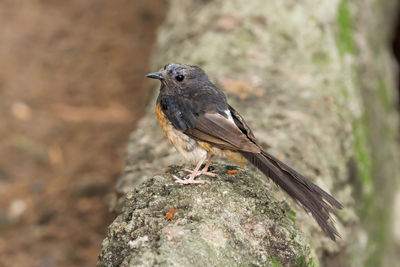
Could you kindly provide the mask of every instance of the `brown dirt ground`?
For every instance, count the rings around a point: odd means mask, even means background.
[[[92,0],[88,1],[74,0],[1,0],[0,5],[0,214],[0,266],[94,266],[108,225],[113,219],[113,214],[109,213],[108,208],[116,180],[124,166],[124,152],[129,134],[135,127],[135,123],[142,113],[147,97],[147,82],[143,76],[148,70],[148,60],[156,29],[163,19],[164,1],[156,0]]]

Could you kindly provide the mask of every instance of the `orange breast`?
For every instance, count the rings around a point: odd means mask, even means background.
[[[164,132],[168,139],[175,147],[179,147],[185,149],[183,150],[189,151],[193,150],[197,145],[197,142],[183,133],[173,127],[172,123],[170,122],[163,112],[160,105],[158,104],[157,103],[156,112],[157,118]]]
[[[160,105],[157,103],[156,110],[156,115],[159,122],[163,130],[169,141],[175,148],[184,158],[185,160],[194,163],[196,163],[202,159],[208,152],[198,145],[197,141],[191,138],[182,132],[174,128],[172,124],[165,115],[162,110]]]

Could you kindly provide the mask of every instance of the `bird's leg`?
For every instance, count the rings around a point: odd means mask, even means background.
[[[208,176],[211,177],[216,177],[217,175],[213,173],[209,172],[208,171],[209,165],[211,164],[212,160],[215,155],[213,154],[211,154],[206,164],[202,170],[197,172],[198,173],[194,176],[196,177],[202,175]],[[192,174],[194,171],[187,169],[182,169],[185,171]]]
[[[199,161],[193,171],[189,171],[191,172],[188,179],[181,179],[174,175],[173,176],[174,180],[175,178],[175,183],[184,184],[203,184],[207,181],[201,180],[194,180],[194,178],[198,176],[199,170],[202,164],[206,158],[207,156],[207,154],[205,154]]]

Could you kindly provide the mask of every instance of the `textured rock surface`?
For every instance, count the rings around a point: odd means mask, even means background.
[[[275,206],[279,212],[289,205],[292,211],[285,213],[285,224],[275,216],[269,217],[265,212],[265,225],[273,225],[279,229],[286,228],[286,233],[294,234],[289,218],[293,219],[300,230],[291,241],[286,234],[272,242],[263,243],[262,253],[258,254],[259,246],[252,247],[250,242],[246,243],[246,253],[238,246],[232,245],[238,236],[226,230],[243,222],[230,220],[229,224],[212,214],[214,208],[225,201],[215,185],[229,189],[232,197],[240,195],[240,188],[233,187],[224,177],[225,165],[218,165],[217,169],[222,177],[203,188],[195,186],[181,187],[172,185],[171,176],[163,173],[167,165],[179,163],[180,157],[166,141],[154,117],[154,101],[150,104],[147,114],[132,137],[128,149],[128,157],[126,169],[117,186],[118,198],[114,206],[115,210],[122,213],[111,226],[109,236],[104,242],[99,264],[114,266],[123,261],[125,265],[140,263],[185,263],[191,265],[186,253],[178,253],[180,247],[190,240],[196,244],[202,241],[201,253],[208,253],[201,259],[214,258],[216,251],[225,257],[223,262],[212,262],[216,266],[226,264],[230,255],[238,255],[234,262],[270,265],[292,263],[300,258],[299,265],[312,258],[312,264],[327,266],[362,266],[365,261],[377,267],[384,257],[381,248],[387,243],[389,214],[380,200],[367,212],[361,212],[356,203],[371,203],[375,186],[381,195],[386,190],[385,201],[389,202],[393,194],[383,185],[376,185],[377,170],[384,169],[382,180],[388,182],[399,174],[394,166],[395,154],[393,149],[381,151],[374,138],[379,131],[371,128],[374,123],[385,128],[390,135],[381,141],[381,147],[389,148],[393,143],[396,135],[396,115],[391,108],[390,97],[392,93],[393,75],[390,71],[391,63],[384,41],[385,32],[379,39],[374,38],[378,21],[367,20],[363,12],[367,10],[374,16],[382,18],[385,10],[395,6],[384,1],[378,5],[383,9],[376,9],[375,1],[321,1],[316,4],[313,0],[293,1],[252,1],[237,0],[193,1],[171,0],[167,20],[159,32],[158,47],[154,56],[153,71],[170,61],[201,65],[213,80],[227,93],[229,101],[245,118],[264,147],[336,197],[346,208],[338,214],[337,227],[343,238],[336,243],[323,236],[313,219],[274,186],[262,186],[256,175],[247,171],[234,182],[247,184],[247,191],[255,194],[263,192],[272,199],[284,200],[283,206]],[[140,192],[164,187],[154,181],[163,181],[179,196],[191,196],[189,200],[164,196],[158,215],[160,224],[154,229],[145,224],[158,218],[150,216],[140,230],[126,229],[126,216],[133,212],[131,223],[136,227],[139,216],[136,202],[132,201]],[[163,217],[169,208],[177,208],[183,221],[176,225],[183,236],[179,244],[168,241],[163,229],[173,226]],[[205,227],[227,235],[224,247],[209,251],[206,238],[200,234]],[[187,217],[194,209],[196,196],[207,199],[208,204],[195,222]],[[378,229],[367,223],[359,223],[376,210],[385,216]],[[128,249],[127,241],[135,242],[146,235],[149,239],[146,246],[139,249]],[[242,220],[247,212],[258,214],[259,210],[254,205],[235,211]],[[285,241],[289,252],[286,257],[269,248],[275,244],[279,247]],[[374,101],[380,97],[370,89],[383,87],[383,101]],[[364,120],[372,106],[377,106],[371,120]],[[153,177],[150,181],[139,186],[139,193],[132,193],[133,187]],[[383,86],[371,78],[375,72],[381,79]],[[381,67],[369,66],[375,59]],[[246,203],[252,202],[253,197],[247,196]],[[152,228],[157,233],[142,232]],[[188,229],[197,229],[188,236]],[[243,233],[243,227],[233,233]],[[211,247],[218,247],[219,239]],[[390,108],[382,110],[384,104]],[[223,216],[233,211],[229,209]]]
[[[157,175],[140,185],[133,191],[127,194],[124,211],[109,228],[109,235],[103,244],[104,248],[100,256],[102,266],[153,266],[159,264],[167,266],[211,266],[258,265],[273,266],[278,262],[284,265],[305,265],[313,261],[309,250],[294,223],[294,213],[285,202],[276,200],[261,176],[242,170],[242,173],[228,174],[226,171],[239,168],[231,165],[216,164],[212,166],[219,177],[206,185],[189,187],[176,185],[171,179],[170,174]],[[168,173],[175,173],[181,168],[176,166],[170,169]]]

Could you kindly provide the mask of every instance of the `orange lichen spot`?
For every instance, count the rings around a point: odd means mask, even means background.
[[[232,175],[238,173],[242,174],[242,171],[238,170],[228,170],[228,174]]]
[[[170,209],[167,214],[166,217],[169,221],[170,220],[173,218],[173,213],[177,212],[179,210],[175,209]]]

